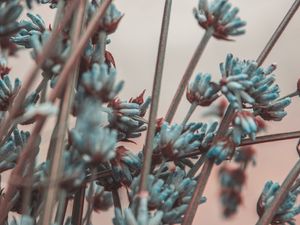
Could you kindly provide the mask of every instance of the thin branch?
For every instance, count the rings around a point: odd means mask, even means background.
[[[276,43],[282,34],[292,18],[298,9],[300,5],[300,0],[295,0],[295,1],[283,19],[273,34],[271,38],[259,56],[256,61],[257,61],[258,65],[262,65],[265,60],[266,59]]]
[[[65,90],[61,111],[57,120],[59,121],[58,124],[57,131],[55,136],[57,139],[55,143],[55,147],[53,153],[53,157],[51,161],[50,174],[50,180],[58,180],[62,175],[64,165],[63,164],[63,153],[65,142],[65,136],[67,129],[68,120],[71,109],[74,96],[74,89],[78,75],[78,67],[79,60],[77,60],[74,67],[72,73],[75,75],[69,77],[69,83],[72,85],[67,85],[66,92]],[[51,222],[51,218],[59,187],[58,185],[55,185],[51,188],[46,188],[45,192],[45,207],[43,215],[41,220],[43,225],[49,225]],[[86,0],[80,0],[79,7],[78,11],[75,17],[72,27],[71,35],[72,49],[74,49],[79,39],[84,19]]]
[[[262,216],[255,225],[269,225],[276,214],[278,209],[288,194],[293,184],[298,177],[300,173],[300,160],[298,160],[294,167],[293,167],[279,189],[270,205],[265,211]]]
[[[214,159],[208,159],[204,164],[200,173],[199,177],[197,181],[197,185],[192,196],[192,198],[190,202],[187,210],[183,219],[183,225],[191,225],[193,221],[195,215],[199,204],[199,201],[203,195],[204,190],[206,186],[207,182],[213,168],[214,163]],[[231,104],[229,105],[222,121],[216,135],[213,140],[213,143],[216,143],[220,137],[225,136],[227,131],[228,127],[232,120],[234,115],[234,111],[235,111]]]
[[[189,110],[184,119],[182,123],[183,128],[189,120],[191,116],[197,107],[197,104],[193,103],[190,105],[190,106]]]
[[[166,0],[164,10],[162,22],[160,38],[157,58],[156,65],[152,94],[151,105],[150,110],[149,121],[144,150],[144,157],[143,166],[142,170],[141,175],[139,190],[140,193],[146,191],[147,191],[147,178],[150,170],[152,159],[153,138],[155,133],[156,122],[158,107],[162,76],[163,72],[164,62],[167,42],[168,32],[171,10],[172,0]]]
[[[85,185],[81,187],[80,188],[75,195],[73,203],[73,207],[72,214],[71,218],[72,222],[73,225],[82,225],[83,223],[82,219],[83,217],[84,204],[85,198],[85,191],[86,187]]]
[[[194,71],[196,66],[200,59],[214,31],[214,27],[211,27],[206,30],[204,35],[196,49],[182,78],[177,89],[174,97],[173,98],[166,115],[164,120],[170,123],[171,123],[173,119],[181,100],[184,93],[186,87]]]

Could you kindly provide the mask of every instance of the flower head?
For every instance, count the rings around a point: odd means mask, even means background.
[[[198,22],[200,26],[205,29],[212,28],[214,29],[213,35],[218,39],[229,40],[229,36],[236,36],[241,35],[245,33],[244,27],[247,23],[236,16],[238,15],[239,9],[235,7],[233,9],[231,4],[226,0],[213,0],[209,4],[207,0],[199,0],[198,7],[194,9],[194,15]]]
[[[241,168],[231,168],[227,166],[223,166],[219,171],[219,180],[221,187],[221,194],[220,192],[222,207],[223,205],[223,214],[225,217],[229,217],[236,213],[238,206],[242,203],[242,199],[241,192],[246,180],[246,178],[245,171]]]
[[[0,80],[0,111],[7,111],[13,102],[13,100],[17,94],[21,86],[21,81],[17,78],[16,80],[15,78],[14,87],[12,84],[8,75],[6,75],[1,79]]]
[[[211,75],[209,74],[198,74],[195,79],[195,80],[190,83],[188,87],[187,93],[186,95],[189,102],[193,104],[194,103],[198,105],[204,106],[208,106],[220,96],[216,93],[220,90],[219,89],[216,83],[211,82]]]
[[[16,1],[1,1],[0,4],[0,38],[10,36],[19,31],[21,28],[20,24],[16,21],[21,14],[23,9],[19,1],[15,0]]]
[[[113,68],[108,68],[107,64],[102,64],[100,65],[96,63],[94,63],[91,70],[86,72],[82,75],[81,82],[81,83],[87,95],[93,96],[103,102],[108,102],[114,99],[123,87],[123,82],[120,82],[116,84],[116,70]]]
[[[148,200],[148,209],[153,210],[162,211],[163,215],[162,219],[163,223],[170,224],[176,223],[181,220],[187,208],[190,201],[197,182],[194,179],[186,177],[186,172],[178,167],[176,167],[175,171],[168,176],[165,180],[161,179],[157,179],[152,175],[148,175],[148,189],[149,193]],[[131,190],[130,195],[131,201],[133,201],[138,192],[138,187],[140,176],[133,181],[131,186]],[[207,199],[202,198],[199,204],[203,203]],[[136,204],[133,204],[133,209]]]
[[[12,134],[5,143],[1,146],[0,151],[0,172],[2,172],[13,168],[15,165],[21,151],[25,144],[26,144],[30,134],[29,132],[20,131],[16,128],[13,132],[13,136]]]
[[[256,136],[258,129],[255,118],[250,112],[246,111],[239,111],[241,112],[236,112],[235,116],[233,120],[233,127],[231,131],[231,135],[233,142],[237,145],[239,145],[241,143],[241,139],[246,135],[248,135],[254,140]]]
[[[118,182],[121,182],[127,185],[130,185],[134,176],[136,176],[140,170],[142,166],[142,164],[141,160],[138,156],[134,154],[128,149],[123,146],[119,146],[116,150],[116,156],[115,158],[111,160],[112,170],[114,179]]]
[[[149,107],[151,100],[150,98],[140,101],[134,101],[134,99],[127,101],[123,101],[119,99],[115,98],[115,99],[111,101],[108,105],[110,107],[111,111],[108,113],[109,127],[114,129],[118,131],[118,138],[125,141],[130,138],[135,138],[141,136],[141,132],[145,131],[147,128],[145,120],[143,118],[148,107]]]
[[[119,23],[123,16],[121,12],[116,8],[115,4],[111,3],[105,13],[99,24],[99,30],[103,30],[108,34],[114,33],[117,28]],[[101,2],[93,1],[89,4],[89,8],[88,15],[89,19],[91,19],[93,15],[99,6],[100,5],[102,4],[102,0],[99,1]]]
[[[107,211],[113,204],[112,196],[111,192],[105,191],[104,187],[98,184],[95,181],[90,184],[94,186],[93,187],[92,199],[89,199],[87,195],[87,200],[88,202],[92,202],[92,204],[94,211],[98,212],[101,211]]]
[[[231,140],[227,138],[223,140],[219,140],[218,142],[211,146],[207,153],[207,158],[211,158],[215,159],[215,163],[218,165],[222,163],[225,160],[231,157],[233,157],[232,156],[234,152],[234,145],[231,141]]]
[[[299,186],[297,189],[288,192],[287,196],[282,203],[278,209],[271,223],[272,224],[287,224],[296,225],[294,217],[300,213],[300,206],[296,204],[297,197],[300,192]],[[257,212],[260,217],[264,213],[265,209],[269,207],[280,187],[280,185],[271,181],[267,181],[265,185],[263,190],[257,203]]]

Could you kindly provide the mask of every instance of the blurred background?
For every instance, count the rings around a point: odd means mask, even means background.
[[[137,96],[142,90],[146,89],[146,95],[150,95],[152,86],[164,1],[160,0],[141,0],[137,1],[127,0],[116,0],[115,2],[119,10],[125,14],[116,32],[110,37],[111,41],[107,48],[115,58],[119,79],[125,80],[125,86],[119,97],[125,99]],[[261,144],[256,146],[257,152],[257,166],[248,169],[246,186],[243,192],[243,203],[236,216],[224,222],[219,201],[219,190],[216,173],[219,167],[215,167],[205,191],[207,202],[199,207],[194,224],[218,225],[222,224],[241,225],[252,225],[257,221],[256,202],[266,181],[271,180],[281,183],[298,158],[296,147],[298,139],[268,144]],[[195,72],[210,72],[216,80],[220,78],[219,63],[223,62],[227,53],[231,53],[242,59],[256,59],[279,23],[292,4],[294,0],[231,0],[232,4],[240,8],[240,17],[247,22],[247,34],[236,38],[235,42],[228,42],[211,39],[197,67]],[[192,55],[204,32],[198,25],[192,14],[192,10],[197,4],[198,0],[173,0],[172,12],[160,101],[159,108],[159,117],[164,117],[183,73]],[[282,96],[295,91],[300,72],[300,10],[295,16],[265,62],[265,66],[275,62],[278,66],[276,71],[277,81],[281,88]],[[294,98],[287,110],[288,114],[282,122],[277,122],[268,123],[267,134],[300,130],[300,99]],[[12,73],[24,79],[24,71],[28,71],[31,61],[30,57],[26,51],[19,53],[18,58],[10,60],[9,64],[13,67]],[[48,24],[52,24],[55,12],[46,6],[35,7],[35,11],[43,16]],[[94,224],[111,224],[111,219],[113,215],[113,210],[108,213],[94,214]],[[184,99],[181,103],[175,121],[181,122],[189,107],[189,103]],[[198,107],[192,117],[191,121],[197,121],[208,120],[200,115],[206,110]],[[49,138],[53,125],[53,119],[43,131]],[[136,145],[130,144],[130,149],[141,150],[142,137]]]

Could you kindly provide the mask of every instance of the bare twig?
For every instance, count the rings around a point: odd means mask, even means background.
[[[166,0],[165,5],[163,17],[160,37],[158,53],[157,57],[155,73],[152,94],[151,105],[150,110],[149,121],[144,150],[144,156],[143,167],[142,169],[139,189],[139,193],[147,191],[147,178],[150,171],[151,164],[152,158],[152,152],[153,144],[152,144],[155,131],[158,106],[160,92],[162,75],[163,73],[164,62],[168,33],[169,24],[171,11],[172,0]]]
[[[182,78],[177,89],[174,97],[173,98],[166,115],[165,120],[170,123],[171,123],[173,119],[179,105],[182,97],[184,93],[186,87],[193,73],[195,68],[201,57],[209,41],[212,36],[214,31],[214,27],[211,27],[206,30],[204,35],[202,39],[196,49]]]

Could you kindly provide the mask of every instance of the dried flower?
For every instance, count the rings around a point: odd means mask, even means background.
[[[97,98],[103,102],[108,102],[114,99],[123,87],[123,82],[122,81],[116,84],[116,71],[114,68],[110,68],[105,64],[100,65],[96,63],[94,63],[91,70],[86,72],[82,75],[82,79],[81,84],[84,88],[86,93],[91,96],[93,96]]]
[[[219,174],[218,174],[221,187],[221,201],[223,208],[223,214],[225,217],[229,217],[236,213],[238,206],[242,203],[242,199],[241,192],[246,180],[246,176],[244,170],[240,168],[232,168],[225,166],[224,166],[219,170]]]
[[[236,16],[238,15],[239,9],[235,7],[233,9],[231,4],[226,0],[215,0],[210,3],[206,0],[199,0],[198,8],[194,8],[194,15],[198,22],[200,26],[206,29],[211,28],[215,29],[213,34],[216,39],[230,40],[228,36],[236,36],[241,35],[245,33],[244,27],[247,23]]]
[[[163,212],[162,222],[166,224],[180,223],[183,216],[191,199],[193,191],[196,186],[196,182],[194,179],[186,177],[185,171],[176,166],[176,170],[167,177],[166,180],[156,179],[153,175],[149,175],[147,184],[148,184],[149,197],[148,198],[148,208],[151,210],[156,210]],[[131,190],[130,195],[132,203],[138,192],[138,187],[140,176],[139,178],[134,179],[131,186]],[[202,198],[199,204],[200,204],[206,201],[206,198]],[[133,208],[136,206],[133,204]]]
[[[222,163],[225,160],[231,157],[233,157],[232,156],[234,152],[234,145],[231,141],[231,140],[227,138],[228,139],[220,140],[211,147],[208,151],[206,156],[208,157],[206,158],[211,158],[215,159],[215,163],[218,165]]]
[[[252,113],[245,111],[239,111],[241,112],[236,112],[235,116],[233,120],[233,129],[229,132],[231,132],[231,136],[233,141],[236,145],[239,145],[241,143],[241,139],[246,135],[249,135],[253,141],[255,139],[258,128],[254,117],[252,114]]]
[[[16,128],[13,132],[13,136],[12,134],[5,143],[1,146],[0,151],[0,170],[1,174],[2,172],[13,168],[15,165],[19,155],[22,149],[26,143],[29,137],[30,133],[28,132],[20,131]]]
[[[111,192],[105,191],[103,187],[95,182],[91,182],[91,185],[93,185],[93,188],[92,199],[89,199],[87,195],[87,201],[92,201],[93,205],[93,209],[97,212],[102,211],[106,211],[113,205],[113,201]]]
[[[285,98],[271,102],[266,105],[254,108],[254,113],[257,115],[259,115],[265,120],[281,121],[287,114],[287,113],[288,112],[284,111],[286,106],[290,105],[291,101],[291,98],[287,97]]]
[[[21,81],[17,78],[16,80],[15,78],[14,86],[12,86],[12,84],[8,75],[6,75],[1,79],[0,80],[0,111],[7,111],[13,102],[13,100],[17,94],[19,90],[21,85]]]
[[[209,74],[201,74],[201,73],[196,76],[195,80],[190,83],[188,87],[187,94],[186,93],[187,98],[190,103],[203,106],[207,106],[209,105],[219,97],[220,96],[216,93],[219,91],[219,87],[215,83],[211,82],[211,75]]]
[[[162,154],[165,158],[170,159],[174,158],[175,156],[179,156],[185,153],[190,152],[200,147],[201,143],[202,142],[198,141],[199,135],[194,132],[201,127],[201,124],[197,124],[195,127],[191,126],[191,129],[184,131],[182,125],[175,124],[171,125],[165,122],[161,127],[160,132],[155,136],[154,145],[154,154]]]
[[[284,200],[282,204],[281,204],[272,220],[271,224],[285,224],[296,225],[294,217],[300,213],[300,206],[296,206],[295,204],[296,204],[297,197],[300,192],[299,186],[296,190],[290,191],[289,191],[287,196]],[[257,212],[259,216],[263,216],[262,215],[267,207],[268,208],[274,198],[280,187],[280,185],[271,181],[267,181],[265,185],[263,190],[257,203]]]
[[[19,31],[22,26],[16,21],[21,14],[23,9],[21,5],[20,4],[19,0],[14,0],[12,1],[1,1],[0,4],[0,38],[10,36]]]
[[[148,99],[142,101],[136,102],[132,99],[128,101],[122,101],[119,99],[115,99],[108,104],[111,109],[112,110],[108,113],[109,127],[118,130],[118,139],[125,141],[130,138],[135,138],[141,136],[141,132],[145,131],[147,128],[145,121],[141,118],[145,115],[145,113],[150,104],[150,98],[146,98]]]
[[[135,176],[139,173],[142,166],[142,163],[139,157],[131,152],[131,151],[123,146],[120,146],[116,148],[116,157],[113,159],[111,161],[113,176],[116,182],[120,182],[127,185],[130,185],[134,176]]]

